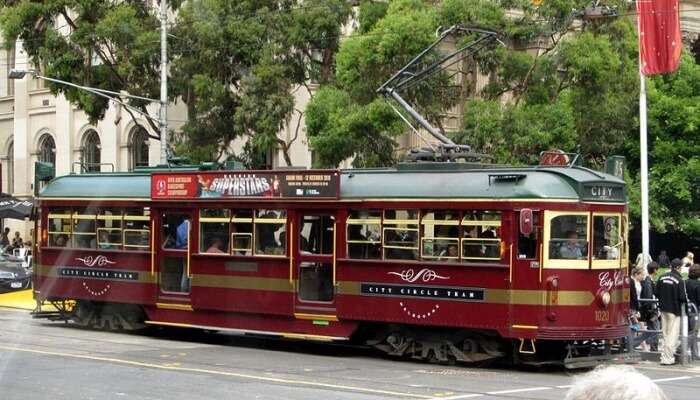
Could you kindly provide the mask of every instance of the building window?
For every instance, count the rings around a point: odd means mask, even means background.
[[[44,162],[50,163],[55,166],[55,159],[56,149],[55,142],[53,138],[50,134],[44,134],[39,141],[39,152],[38,157],[39,161]]]
[[[8,147],[7,160],[7,193],[14,193],[14,159],[13,152],[14,146],[12,142]]]
[[[88,130],[84,136],[82,150],[82,164],[81,169],[85,172],[100,172],[101,152],[101,148],[100,139],[98,133],[93,130]]]
[[[149,138],[146,130],[141,126],[136,126],[132,131],[128,147],[129,151],[129,169],[132,170],[138,167],[147,167],[149,164]]]

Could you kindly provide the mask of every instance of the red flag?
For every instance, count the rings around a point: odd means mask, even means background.
[[[642,65],[642,73],[648,75],[672,72],[678,68],[682,48],[679,12],[679,0],[637,0],[637,9],[639,21],[640,58]]]

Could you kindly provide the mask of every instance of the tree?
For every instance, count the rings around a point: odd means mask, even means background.
[[[299,126],[294,127],[295,134],[289,141],[278,137],[278,133],[288,124],[293,113],[303,113],[294,108],[293,88],[307,83],[313,77],[323,82],[332,74],[335,54],[340,38],[340,29],[350,13],[350,7],[343,0],[311,0],[298,3],[294,1],[250,1],[199,0],[187,2],[180,8],[174,33],[177,38],[173,66],[173,93],[182,97],[188,106],[190,118],[183,128],[182,148],[196,149],[195,159],[217,159],[231,154],[230,144],[234,139],[242,138],[248,141],[246,152],[258,153],[270,150],[281,150],[287,165],[291,165],[289,147],[298,137]],[[255,160],[255,154],[245,154],[242,159]]]
[[[96,87],[117,92],[124,90],[143,97],[157,98],[159,91],[158,73],[159,67],[159,41],[157,9],[152,9],[148,1],[117,2],[106,0],[81,1],[77,0],[48,0],[39,2],[0,0],[0,21],[6,46],[11,47],[19,38],[31,61],[45,76],[86,86]],[[85,112],[93,123],[103,117],[110,101],[82,90],[58,84],[48,83],[48,88],[55,94],[61,93]],[[131,105],[145,113],[147,102],[128,100]],[[154,131],[158,131],[157,120],[147,119]],[[176,10],[180,1],[170,1],[170,6]]]
[[[682,55],[680,67],[677,72],[648,78],[648,127],[650,156],[649,165],[650,222],[653,229],[661,233],[670,231],[680,232],[697,238],[700,233],[700,67],[688,53]],[[627,138],[625,145],[631,171],[631,212],[636,216],[640,214],[638,157],[639,147],[638,135],[630,134]]]
[[[312,76],[322,82],[333,75],[334,58],[340,38],[340,29],[350,14],[350,5],[342,0],[227,1],[223,0],[169,0],[170,9],[177,12],[169,37],[170,72],[169,93],[171,101],[184,101],[188,110],[188,121],[174,138],[180,155],[190,156],[194,161],[213,161],[232,156],[230,142],[238,138],[251,142],[245,148],[252,153],[281,149],[287,163],[291,163],[288,152],[291,141],[277,140],[277,134],[288,122],[294,112],[292,89],[309,81]],[[125,90],[134,95],[152,98],[159,98],[160,43],[158,11],[150,1],[66,0],[50,0],[39,2],[0,1],[0,22],[8,46],[20,38],[30,59],[49,77],[117,92]],[[92,122],[103,118],[109,101],[78,89],[56,84],[48,84],[54,94],[60,93],[87,113]],[[146,113],[146,103],[128,99],[131,105]],[[158,131],[157,118],[147,120],[153,131]],[[237,155],[245,159],[254,159],[253,154]]]
[[[336,167],[341,160],[352,157],[356,166],[381,166],[394,164],[395,159],[396,137],[405,131],[399,117],[384,100],[377,98],[376,89],[417,54],[436,39],[434,34],[438,25],[436,10],[429,2],[420,0],[398,0],[390,2],[388,8],[366,1],[361,4],[359,18],[361,22],[358,32],[343,41],[337,55],[337,68],[334,79],[319,91],[307,108],[307,131],[311,139],[310,143],[319,156],[318,167]],[[417,106],[433,123],[440,124],[442,111],[451,103],[445,101],[444,92],[449,83],[445,74],[434,78],[402,95]]]

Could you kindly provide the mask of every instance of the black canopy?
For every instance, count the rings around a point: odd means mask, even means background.
[[[15,219],[24,219],[30,217],[32,212],[33,202],[26,200],[21,200],[3,193],[0,196],[0,218],[2,219],[6,218]]]

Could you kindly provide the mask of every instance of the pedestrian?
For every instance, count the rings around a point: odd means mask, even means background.
[[[660,388],[651,379],[636,371],[633,367],[626,365],[604,365],[589,372],[576,377],[574,383],[565,396],[565,400],[668,400],[668,398]]]
[[[694,263],[694,255],[692,252],[688,251],[685,256],[682,260],[683,266],[681,272],[683,274],[687,274],[689,271],[690,265],[691,267]]]
[[[640,350],[648,351],[648,345],[645,341],[652,338],[655,334],[652,332],[647,332],[643,323],[642,313],[644,305],[639,300],[642,295],[643,288],[642,283],[644,279],[644,269],[640,267],[635,267],[632,271],[631,275],[630,294],[630,329],[636,334],[633,341],[633,347],[635,348],[640,347]]]
[[[658,258],[658,263],[661,268],[668,268],[670,265],[670,259],[667,254],[666,250],[662,250],[659,255]]]
[[[10,244],[9,236],[10,232],[10,228],[6,227],[3,232],[0,236],[0,246],[4,247],[8,247]]]
[[[698,336],[700,325],[698,318],[697,310],[700,310],[700,281],[697,280],[700,278],[700,264],[694,264],[689,269],[688,279],[685,282],[686,291],[688,298],[688,302],[694,304],[696,308],[694,316],[689,314],[688,321],[689,343],[693,360],[700,360],[700,356],[698,346]]]
[[[642,282],[642,288],[640,296],[641,319],[646,323],[647,330],[654,331],[660,330],[660,324],[658,306],[654,295],[656,275],[660,265],[656,262],[652,261],[647,266],[647,275]],[[653,335],[648,335],[646,341],[649,345],[651,351],[658,351],[658,333],[653,331]]]
[[[679,339],[681,308],[687,298],[683,281],[680,271],[682,266],[682,261],[676,258],[671,261],[671,271],[661,276],[657,282],[655,295],[659,300],[659,307],[661,311],[661,319],[662,331],[664,342],[661,354],[661,365],[673,365],[675,362],[675,352],[678,345]]]
[[[23,247],[23,241],[22,239],[19,231],[17,231],[16,230],[15,235],[12,240],[12,247],[16,249],[16,248],[20,248]]]

